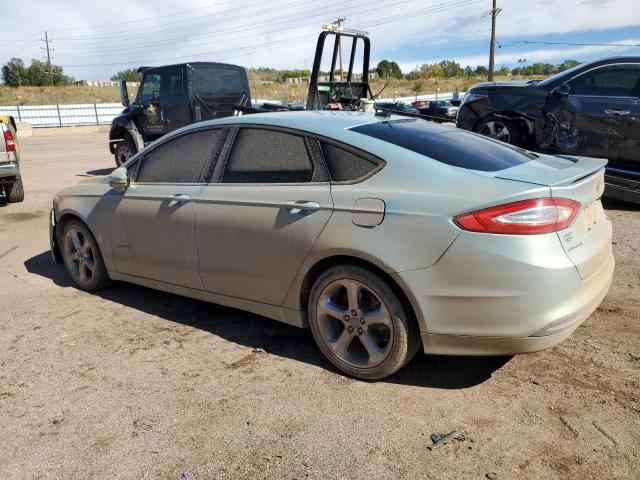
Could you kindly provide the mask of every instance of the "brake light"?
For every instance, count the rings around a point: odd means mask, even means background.
[[[10,129],[6,128],[3,128],[4,132],[4,138],[7,152],[16,152],[16,146],[15,139]]]
[[[474,232],[500,234],[529,235],[551,233],[565,229],[571,224],[580,210],[581,204],[572,200],[561,198],[539,198],[514,202],[484,209],[456,216],[453,221],[462,229]]]

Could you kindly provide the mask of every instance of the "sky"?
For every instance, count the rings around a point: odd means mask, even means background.
[[[116,72],[126,68],[194,61],[217,61],[242,65],[246,67],[311,68],[317,36],[322,26],[340,17],[346,18],[345,26],[370,32],[372,66],[382,59],[397,61],[404,73],[424,64],[452,58],[463,66],[488,65],[491,0],[183,0],[179,2],[172,0],[21,0],[0,2],[3,40],[0,44],[0,63],[4,64],[14,56],[28,62],[33,58],[44,58],[44,31],[49,35],[54,64],[63,66],[65,73],[78,79],[107,80]],[[517,66],[519,61],[559,63],[566,59],[585,61],[608,56],[640,55],[640,0],[498,0],[496,66]]]

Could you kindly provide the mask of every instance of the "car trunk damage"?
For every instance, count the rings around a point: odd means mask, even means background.
[[[611,225],[604,212],[600,199],[604,190],[604,174],[607,160],[583,157],[561,156],[542,156],[536,160],[495,173],[496,178],[546,186],[550,187],[550,195],[555,198],[565,198],[581,203],[580,211],[569,227],[557,233],[566,254],[573,263],[582,279],[587,279],[597,272],[605,263],[611,251]]]

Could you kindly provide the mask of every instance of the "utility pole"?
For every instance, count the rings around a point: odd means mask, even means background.
[[[340,81],[344,80],[343,79],[343,60],[341,40],[341,36],[339,35],[338,34],[337,38],[339,50],[339,63],[340,77]],[[346,19],[345,17],[339,17],[333,24],[337,25],[337,29],[340,30],[342,26],[342,23],[347,20]]]
[[[46,43],[45,44],[47,63],[48,72],[50,76],[52,86],[54,83],[54,74],[52,69],[51,58],[50,50],[54,50],[50,47],[51,40],[48,39],[48,34],[46,30],[45,33],[45,38],[40,40]]]
[[[496,0],[492,0],[491,21],[491,32],[490,51],[489,62],[488,77],[488,81],[493,81],[494,71],[494,61],[496,38],[495,40],[496,21],[496,17],[500,12],[502,8],[497,8]]]

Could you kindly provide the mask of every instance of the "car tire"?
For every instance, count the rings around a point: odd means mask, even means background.
[[[71,220],[64,223],[58,238],[58,244],[65,268],[74,283],[79,289],[87,291],[96,291],[106,288],[112,284],[98,246],[95,239],[85,224],[78,220]]]
[[[381,379],[395,373],[414,357],[420,347],[420,336],[414,320],[390,285],[378,275],[367,269],[353,265],[343,265],[330,268],[320,275],[312,287],[308,303],[309,322],[314,339],[324,355],[335,367],[354,377],[367,380]]]
[[[493,115],[489,115],[482,120],[476,129],[476,132],[503,142],[516,146],[521,146],[523,143],[523,138],[522,131],[518,123],[513,120],[499,116]]]
[[[132,156],[136,153],[136,148],[133,142],[128,134],[125,134],[125,137],[121,141],[117,143],[114,152],[115,162],[117,167],[119,167],[123,164]]]
[[[24,201],[24,190],[22,181],[20,177],[13,183],[4,185],[4,190],[6,198],[7,203],[16,203]]]

